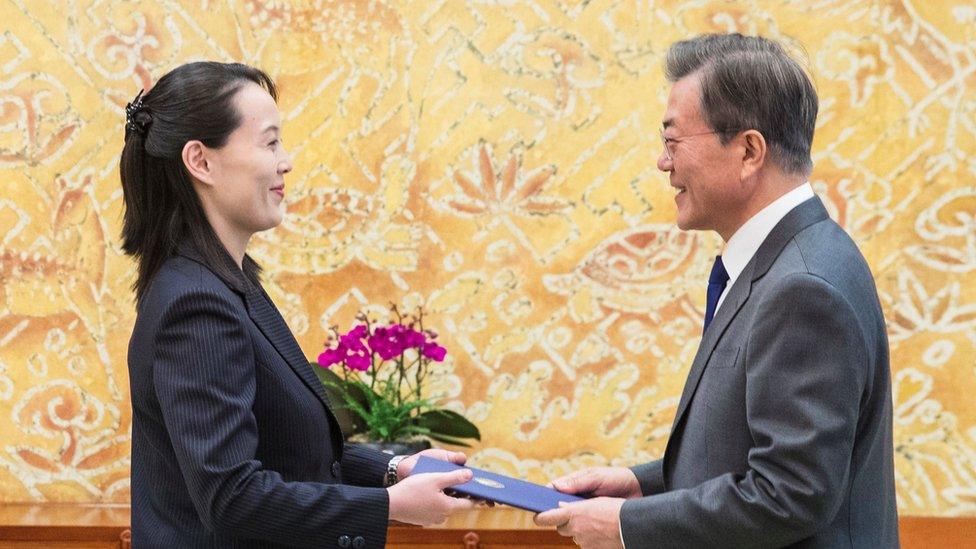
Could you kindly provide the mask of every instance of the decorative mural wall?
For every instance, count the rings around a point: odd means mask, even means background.
[[[120,252],[121,191],[118,178],[125,103],[170,68],[193,59],[238,60],[267,69],[279,83],[285,141],[296,167],[286,180],[286,222],[252,241],[250,252],[265,268],[265,285],[311,358],[319,354],[331,324],[349,327],[357,310],[424,303],[448,353],[433,389],[482,428],[483,442],[469,451],[474,464],[539,481],[588,464],[631,464],[661,456],[689,365],[699,341],[707,266],[721,244],[716,235],[677,231],[672,190],[655,166],[661,147],[657,131],[668,94],[661,63],[668,44],[706,31],[760,33],[786,42],[811,70],[821,97],[812,182],[832,214],[857,240],[873,268],[887,317],[892,352],[898,504],[901,514],[976,515],[976,222],[976,7],[968,0],[653,1],[605,0],[507,1],[206,0],[175,2],[4,0],[0,4],[0,367],[0,500],[127,502],[130,431],[126,353],[132,323],[134,264]]]

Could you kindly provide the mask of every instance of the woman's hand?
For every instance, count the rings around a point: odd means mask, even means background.
[[[400,461],[397,467],[397,479],[405,479],[410,475],[417,462],[419,456],[424,456],[430,458],[446,461],[459,465],[463,465],[466,461],[466,455],[461,452],[454,452],[442,449],[428,449],[409,456]]]
[[[388,488],[389,496],[389,519],[421,526],[441,524],[454,512],[472,509],[477,505],[474,501],[445,495],[442,490],[472,480],[473,474],[468,468],[444,473],[425,473],[409,477]]]

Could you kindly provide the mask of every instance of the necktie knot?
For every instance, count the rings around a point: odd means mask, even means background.
[[[706,302],[706,308],[703,327],[703,332],[707,329],[713,318],[717,308],[720,297],[725,288],[730,277],[724,266],[720,256],[716,256],[709,278],[707,289]]]
[[[716,256],[709,278],[709,284],[720,284],[724,286],[728,281],[730,277],[724,266],[720,256]]]

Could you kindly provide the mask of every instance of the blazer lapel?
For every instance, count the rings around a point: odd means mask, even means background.
[[[319,379],[312,370],[308,360],[299,346],[277,309],[272,306],[270,299],[261,288],[250,288],[245,295],[245,302],[249,315],[256,325],[295,373],[319,399],[324,405],[335,430],[338,434],[339,442],[343,439],[340,426],[331,409],[331,403],[325,392]]]
[[[672,430],[674,432],[683,416],[697,388],[709,358],[717,344],[736,315],[750,295],[752,283],[751,276],[747,276],[752,265],[750,262],[733,285],[714,318],[704,334],[688,375],[679,403]]]
[[[809,225],[829,218],[820,198],[814,197],[795,207],[774,227],[733,285],[703,337],[689,372],[678,406],[672,429],[672,434],[677,431],[698,386],[709,358],[731,323],[750,295],[753,283],[764,275],[789,241]]]
[[[320,382],[284,320],[261,287],[248,279],[228,254],[224,254],[222,260],[224,269],[214,269],[192,245],[183,242],[177,249],[176,253],[202,264],[208,268],[230,288],[243,296],[248,315],[288,365],[325,406],[333,431],[337,436],[336,443],[341,450],[343,437],[339,424],[332,410],[332,405]]]

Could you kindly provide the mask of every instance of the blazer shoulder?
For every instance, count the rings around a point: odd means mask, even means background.
[[[817,294],[814,288],[823,285],[820,289],[835,295],[848,304],[865,334],[883,334],[883,315],[874,278],[869,265],[852,238],[835,222],[829,219],[809,226],[794,237],[771,267],[767,279],[763,281],[761,295],[775,294],[799,304]],[[840,314],[848,308],[841,307],[836,313]]]
[[[828,219],[813,225],[797,234],[793,242],[808,272],[843,287],[842,281],[853,279],[873,279],[869,265],[852,237],[833,220]]]
[[[241,298],[216,275],[205,266],[190,259],[180,256],[173,256],[164,263],[154,277],[146,293],[141,310],[161,313],[174,303],[196,296],[206,296],[234,304],[243,304]]]

